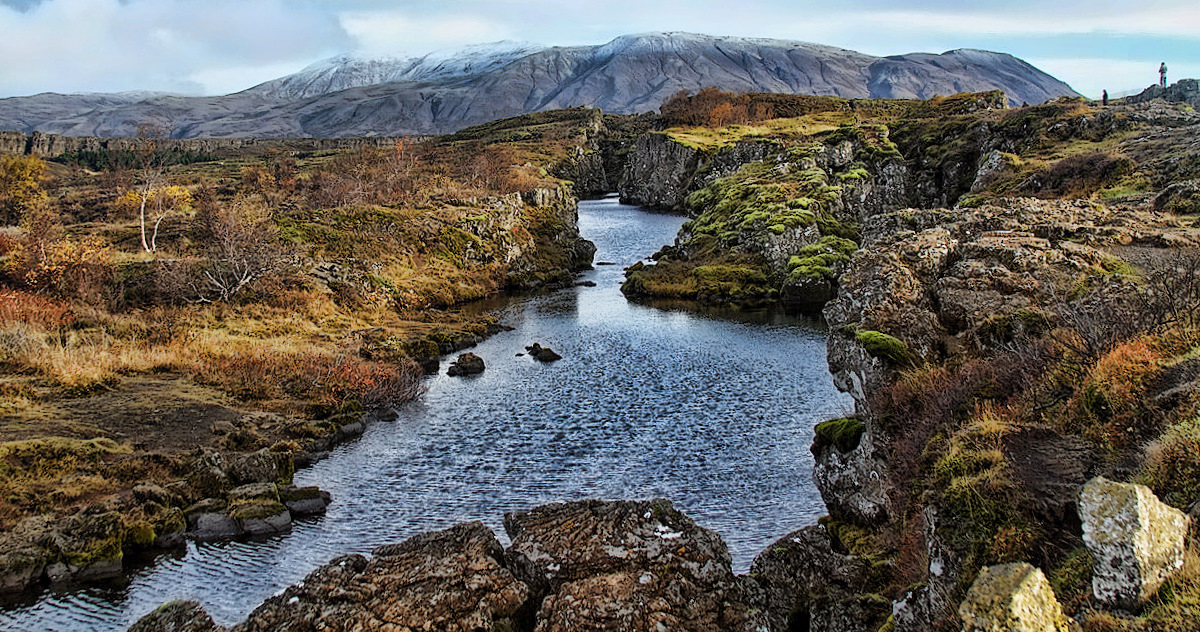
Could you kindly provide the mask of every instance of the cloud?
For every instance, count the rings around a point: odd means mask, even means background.
[[[892,31],[980,36],[1023,36],[1109,33],[1114,34],[1170,36],[1197,39],[1200,32],[1200,5],[1161,3],[1129,3],[1118,5],[1099,5],[1094,3],[1084,6],[1074,3],[1039,3],[1025,7],[1010,5],[999,11],[962,10],[958,4],[945,10],[884,8],[870,11],[856,9],[826,12],[805,18],[799,26],[810,32],[834,32]]]
[[[113,91],[137,89],[195,92],[198,85],[208,94],[226,89],[205,82],[222,68],[240,68],[246,73],[242,88],[273,77],[256,75],[255,69],[272,70],[287,62],[294,68],[349,47],[352,42],[333,15],[305,4],[285,4],[283,0],[210,0],[202,3],[185,0],[47,0],[24,11],[0,8],[0,31],[21,36],[0,39],[0,58],[7,60],[0,69],[0,94],[26,94],[39,91]]]
[[[40,4],[45,0],[0,0],[0,5],[11,7],[20,12],[25,12],[34,7]]]
[[[422,16],[403,11],[374,10],[370,11],[348,11],[339,16],[341,27],[355,40],[358,51],[370,54],[391,54],[404,53],[418,55],[449,46],[460,46],[466,44],[491,42],[515,38],[514,31],[503,24],[488,21],[478,17],[465,17],[461,15]]]

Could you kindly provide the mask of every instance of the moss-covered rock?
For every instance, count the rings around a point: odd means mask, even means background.
[[[856,418],[851,417],[828,420],[817,425],[814,430],[814,452],[818,452],[829,446],[835,446],[840,452],[847,453],[858,447],[861,438],[866,428],[862,421]]]
[[[1041,570],[1022,562],[983,568],[958,609],[963,622],[963,630],[971,632],[1071,632],[1079,629],[1063,612],[1048,581]]]
[[[866,351],[871,356],[889,361],[896,364],[902,364],[912,360],[907,345],[901,340],[885,333],[869,330],[860,330],[855,335],[855,339]]]

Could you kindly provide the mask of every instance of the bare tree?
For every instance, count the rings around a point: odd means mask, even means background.
[[[263,204],[241,199],[230,207],[216,209],[208,218],[208,232],[211,237],[205,259],[193,262],[163,262],[163,280],[167,292],[189,302],[204,302],[227,301],[273,277],[283,273],[288,265],[287,252],[279,241],[277,227]]]

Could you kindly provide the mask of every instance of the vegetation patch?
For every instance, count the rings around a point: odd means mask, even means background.
[[[911,362],[911,356],[907,346],[902,340],[881,332],[870,330],[858,330],[855,335],[856,341],[873,357],[883,359],[896,364],[903,364]]]
[[[851,417],[828,420],[820,423],[815,427],[814,447],[819,450],[829,446],[835,446],[840,453],[849,453],[858,447],[860,440],[866,429],[865,424],[859,419]]]

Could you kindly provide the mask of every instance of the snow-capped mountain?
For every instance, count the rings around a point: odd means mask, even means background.
[[[1005,90],[1011,103],[1039,103],[1060,96],[1077,94],[1067,85],[1009,54],[970,49],[880,57],[807,42],[678,33],[650,33],[621,36],[603,45],[547,48],[527,43],[503,42],[406,58],[337,57],[241,92],[221,97],[159,96],[140,98],[45,94],[0,100],[0,130],[41,131],[69,135],[132,136],[140,123],[150,121],[170,128],[175,137],[321,137],[444,133],[507,116],[574,106],[593,106],[615,114],[654,111],[672,94],[714,86],[724,90],[829,95],[857,98],[919,98],[996,89]]]
[[[544,50],[542,46],[525,42],[504,41],[455,49],[440,50],[418,57],[366,57],[359,54],[341,55],[315,63],[297,73],[261,84],[245,91],[263,96],[289,99],[310,97],[357,87],[396,82],[431,82],[469,79],[497,70],[517,59]]]

